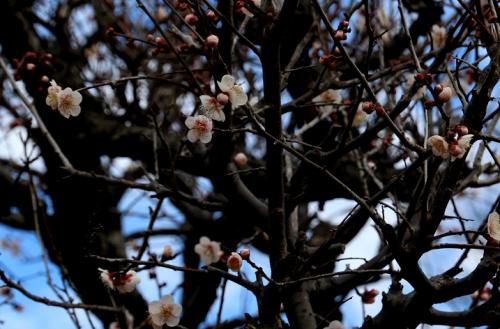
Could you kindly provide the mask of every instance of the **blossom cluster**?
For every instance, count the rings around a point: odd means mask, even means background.
[[[78,91],[74,91],[68,87],[63,90],[54,80],[51,80],[50,83],[51,84],[48,88],[48,94],[46,98],[46,104],[54,110],[59,110],[60,114],[66,118],[68,118],[71,116],[78,116],[81,111],[80,103],[82,102],[82,95]]]
[[[114,272],[106,270],[100,269],[100,276],[101,280],[105,286],[112,290],[116,290],[121,293],[129,293],[135,290],[136,286],[140,283],[140,279],[137,275],[135,271],[130,270],[125,273],[121,272]]]
[[[226,104],[230,102],[233,109],[247,103],[248,97],[241,86],[235,83],[235,79],[230,75],[224,75],[220,81],[216,81],[221,91],[216,97],[208,95],[200,95],[201,106],[200,109],[203,114],[188,117],[185,121],[185,124],[189,130],[187,134],[187,139],[191,142],[199,141],[203,143],[207,143],[211,141],[213,132],[212,133],[213,125],[212,120],[217,121],[224,122],[226,118],[223,109]]]
[[[434,155],[439,156],[445,159],[450,157],[452,161],[463,158],[465,154],[470,147],[473,136],[472,134],[468,134],[468,128],[462,125],[457,125],[454,129],[450,130],[445,137],[437,135],[432,136],[428,139],[428,143],[431,147],[432,151]]]

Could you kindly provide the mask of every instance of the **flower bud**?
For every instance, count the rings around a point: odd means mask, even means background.
[[[243,249],[239,251],[239,255],[243,258],[242,259],[246,260],[250,258],[250,250],[248,249]]]
[[[217,102],[222,105],[226,105],[229,101],[229,98],[227,94],[223,93],[219,93],[217,96]]]
[[[234,163],[239,167],[242,167],[246,165],[248,161],[248,159],[244,152],[240,152],[236,154],[233,159]]]
[[[217,16],[214,11],[210,10],[206,12],[206,17],[211,20],[214,21],[217,19]]]
[[[187,24],[191,25],[195,25],[198,21],[198,17],[194,14],[190,13],[191,14],[187,14],[184,18]]]
[[[161,261],[172,259],[174,255],[173,249],[170,245],[166,245],[163,250],[161,259],[163,260]]]
[[[365,291],[362,296],[362,302],[366,304],[372,304],[375,302],[375,298],[379,293],[380,292],[376,289],[370,289],[372,290]]]
[[[146,39],[148,42],[153,43],[155,42],[155,37],[151,34],[147,34]]]
[[[239,272],[242,266],[243,261],[241,256],[238,253],[232,252],[230,256],[228,257],[227,262],[227,267],[233,271],[235,272]]]
[[[345,40],[347,39],[346,33],[342,30],[337,30],[334,35],[334,39],[338,41]]]
[[[374,110],[374,105],[373,103],[368,101],[364,101],[362,104],[362,109],[365,113],[369,114],[373,112]]]
[[[453,93],[451,88],[449,87],[444,87],[442,91],[438,94],[438,100],[444,103],[444,102],[448,102],[451,98]]]
[[[215,35],[212,34],[206,37],[205,43],[208,48],[215,48],[217,47],[219,42],[219,38]]]
[[[30,71],[31,71],[35,70],[36,66],[35,64],[31,63],[27,63],[26,65],[26,69]]]

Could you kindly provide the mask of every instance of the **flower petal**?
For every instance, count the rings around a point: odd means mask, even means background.
[[[170,295],[166,295],[161,298],[161,303],[164,304],[172,304],[173,302],[173,297]]]
[[[158,301],[152,301],[148,306],[148,312],[151,314],[157,314],[161,312],[161,303]]]
[[[200,135],[198,131],[194,129],[190,129],[187,134],[187,138],[190,142],[194,143],[200,139]]]
[[[195,118],[191,116],[189,117],[187,117],[185,121],[185,125],[190,129],[192,129],[195,125]]]
[[[180,321],[180,318],[175,316],[171,316],[167,318],[166,321],[167,326],[172,327],[174,327],[178,325]]]
[[[212,139],[212,132],[207,132],[202,134],[201,135],[200,133],[199,138],[201,142],[207,144],[205,143],[209,143]]]
[[[493,212],[488,216],[488,220],[487,225],[488,235],[492,238],[500,242],[500,217],[498,213],[497,212]]]
[[[230,75],[224,75],[219,83],[219,80],[217,83],[222,92],[229,92],[233,87],[235,83],[235,79]]]
[[[238,85],[235,85],[231,90],[229,93],[229,98],[233,108],[246,104],[248,100],[248,95],[244,92],[242,87]]]
[[[179,316],[182,312],[182,305],[178,304],[172,304],[172,314],[175,316]]]

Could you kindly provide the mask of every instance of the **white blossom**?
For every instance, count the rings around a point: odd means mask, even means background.
[[[445,159],[451,157],[452,161],[463,158],[465,154],[470,147],[470,143],[473,137],[473,134],[462,135],[457,141],[455,141],[448,143],[444,137],[437,135],[432,136],[428,139],[428,143],[431,147],[432,151],[434,155],[439,156]]]
[[[232,105],[233,109],[239,106],[246,104],[248,100],[248,97],[241,86],[235,83],[235,79],[230,75],[224,75],[220,81],[216,81],[221,91],[227,94]]]
[[[211,119],[203,115],[199,115],[192,117],[188,117],[185,122],[185,124],[189,129],[187,136],[188,140],[193,143],[199,140],[203,143],[207,143],[211,141],[212,137],[212,123]]]
[[[441,48],[445,45],[446,39],[446,30],[445,28],[438,25],[433,25],[431,30],[431,34],[433,46],[434,50]]]
[[[318,109],[322,114],[327,115],[331,113],[334,109],[332,103],[338,103],[340,100],[340,95],[338,91],[332,89],[328,89],[312,99],[313,103],[319,103],[318,105]]]
[[[323,329],[345,329],[344,325],[339,321],[337,320],[333,320],[335,321],[330,322],[328,326]]]
[[[499,242],[500,242],[500,217],[498,213],[496,212],[492,212],[494,213],[489,214],[487,224],[487,231],[489,236],[495,240]]]
[[[224,122],[225,120],[225,115],[222,109],[223,107],[216,98],[208,95],[201,95],[200,97],[201,105],[201,109],[206,116],[216,121],[219,121]]]
[[[180,321],[180,315],[182,311],[182,305],[174,303],[172,295],[166,295],[158,301],[151,302],[148,306],[148,311],[149,311],[153,326],[156,329],[161,329],[165,323],[168,327],[174,327],[178,325]]]
[[[242,258],[238,253],[234,252],[233,251],[229,257],[228,256],[227,263],[227,267],[233,271],[235,272],[239,272],[241,268],[243,263],[243,259]]]
[[[51,80],[50,82],[51,86],[48,87],[48,94],[46,98],[46,104],[52,108],[55,111],[58,107],[58,95],[60,91],[61,93],[62,88],[54,81],[56,80]]]
[[[79,92],[75,91],[68,87],[61,91],[57,95],[57,107],[61,115],[68,119],[71,116],[77,116],[80,114],[81,110],[80,104],[82,100],[82,96]]]
[[[211,241],[208,237],[204,236],[200,238],[198,245],[196,244],[194,249],[196,253],[200,256],[202,262],[206,265],[210,265],[210,264],[218,262],[223,253],[220,248],[220,242]]]
[[[432,151],[435,156],[439,156],[446,159],[449,155],[448,152],[448,144],[444,137],[437,135],[433,135],[435,136],[431,136],[428,140],[428,143],[431,147]]]
[[[116,290],[121,293],[127,293],[132,292],[141,281],[134,270],[130,270],[125,273],[121,272],[112,272],[107,270],[99,269],[101,273],[100,272],[100,276],[102,283],[110,289]]]

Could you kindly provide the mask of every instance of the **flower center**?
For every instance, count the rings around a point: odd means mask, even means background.
[[[60,107],[69,107],[72,103],[72,96],[70,94],[66,94],[61,96]]]
[[[207,123],[207,122],[203,120],[199,120],[197,121],[196,122],[196,129],[202,132],[204,132],[208,130]]]
[[[161,306],[161,308],[160,312],[163,317],[168,317],[172,316],[173,308],[171,304],[165,304]]]

